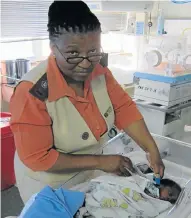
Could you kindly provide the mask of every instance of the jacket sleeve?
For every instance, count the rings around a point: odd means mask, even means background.
[[[39,100],[30,94],[29,91],[32,88],[33,84],[29,82],[21,82],[16,89],[11,99],[10,104],[10,111],[12,115],[11,122],[11,129],[14,135],[15,145],[19,156],[21,160],[26,166],[35,171],[45,171],[52,167],[56,161],[58,157],[59,153],[53,148],[53,142],[52,127],[51,129],[52,122],[50,117],[46,109],[45,103]]]
[[[134,122],[143,119],[143,118],[136,105],[131,98],[123,89],[120,85],[115,79],[109,69],[107,69],[106,76],[106,80],[108,93],[110,97],[114,109],[115,115],[115,124],[119,129],[123,129],[127,127]]]

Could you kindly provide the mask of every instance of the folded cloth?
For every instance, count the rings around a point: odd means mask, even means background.
[[[56,190],[55,190],[48,186],[46,186],[42,191],[35,195],[30,199],[28,203],[19,217],[20,218],[55,218],[53,217],[60,218],[73,218],[76,213],[80,207],[82,207],[85,198],[85,194],[82,192],[67,190],[60,188]]]

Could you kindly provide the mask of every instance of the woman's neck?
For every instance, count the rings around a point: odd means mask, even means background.
[[[84,98],[84,82],[80,81],[77,81],[65,75],[63,75],[63,76],[69,87],[70,87],[75,91],[76,95],[81,97]]]
[[[81,86],[84,82],[80,81],[77,81],[66,75],[65,75],[62,73],[63,76],[68,85],[73,84]]]

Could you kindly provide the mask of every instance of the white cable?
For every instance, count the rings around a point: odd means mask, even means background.
[[[185,125],[184,127],[184,131],[187,132],[191,132],[191,126]]]

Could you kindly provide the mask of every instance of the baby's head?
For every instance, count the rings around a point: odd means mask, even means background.
[[[149,181],[144,191],[145,191],[145,193],[154,198],[157,198],[165,201],[169,201],[170,203],[174,204],[177,200],[181,191],[181,187],[175,182],[169,179],[162,179],[161,182],[160,186],[157,185]]]
[[[160,195],[159,199],[163,200],[168,201],[173,204],[177,201],[178,198],[181,191],[181,187],[175,182],[169,179],[162,179],[161,181],[161,185],[159,187],[159,191]]]

